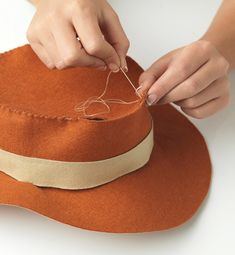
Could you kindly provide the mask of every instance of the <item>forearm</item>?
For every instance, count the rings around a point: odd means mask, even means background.
[[[234,68],[235,66],[235,0],[224,0],[219,9],[215,17],[206,33],[203,35],[201,39],[207,40],[213,43],[222,54],[228,61],[230,64],[230,69]]]

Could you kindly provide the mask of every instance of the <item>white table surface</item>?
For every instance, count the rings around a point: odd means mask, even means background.
[[[173,254],[188,255],[200,254],[207,255],[235,254],[235,118],[235,103],[233,99],[230,107],[226,110],[205,120],[192,120],[205,137],[208,143],[213,165],[213,177],[211,189],[208,198],[198,214],[191,220],[182,226],[169,231],[140,234],[110,234],[90,231],[79,229],[62,224],[30,211],[15,207],[0,206],[0,253],[5,255],[24,254],[44,255],[49,254],[80,254],[84,255],[89,254],[154,254],[169,255]],[[175,48],[194,41],[204,32],[220,4],[219,0],[210,1],[200,0],[195,1],[191,0],[137,0],[120,1],[114,0],[110,2],[119,14],[123,24],[132,44],[129,54],[137,60],[143,67],[147,67],[155,59]],[[27,2],[23,0],[0,0],[0,52],[16,47],[27,42],[25,37],[25,33],[34,11],[33,7]],[[231,74],[231,79],[234,95],[235,74]]]

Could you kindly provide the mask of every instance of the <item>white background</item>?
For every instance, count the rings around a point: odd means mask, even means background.
[[[216,115],[205,120],[193,120],[207,140],[213,164],[213,179],[209,196],[197,216],[185,224],[173,230],[143,234],[111,234],[87,231],[62,224],[27,210],[14,207],[0,206],[0,254],[8,255],[19,254],[32,254],[36,255],[51,254],[84,254],[136,254],[154,254],[169,255],[173,254],[188,255],[200,254],[207,255],[235,254],[235,118],[235,102],[233,101],[228,109]],[[195,1],[191,0],[130,0],[126,1],[118,0],[110,1],[119,14],[132,45],[129,54],[137,60],[143,67],[147,67],[153,61],[170,50],[191,42],[200,37],[207,27],[220,4],[219,0],[210,1],[200,0]],[[34,12],[34,8],[24,0],[0,0],[0,52],[13,48],[26,43],[25,32]],[[235,92],[235,73],[231,76],[233,95]]]

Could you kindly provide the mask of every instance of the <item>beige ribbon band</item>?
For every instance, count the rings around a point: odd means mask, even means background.
[[[52,160],[29,157],[19,155],[6,151],[0,149],[0,170],[19,181],[32,183],[32,184],[43,187],[52,187],[66,189],[82,189],[94,187],[107,183],[115,179],[138,169],[145,165],[148,161],[150,157],[154,143],[153,134],[153,127],[150,132],[142,142],[128,152],[108,159],[98,161],[86,162],[69,162]]]

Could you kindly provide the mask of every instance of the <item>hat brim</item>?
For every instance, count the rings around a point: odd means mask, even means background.
[[[149,162],[140,169],[101,186],[85,190],[74,191],[51,188],[41,188],[28,183],[18,181],[0,171],[0,203],[24,207],[63,223],[77,227],[96,231],[124,233],[158,231],[178,226],[191,218],[201,205],[208,191],[211,178],[211,164],[206,144],[201,134],[190,121],[173,107],[169,105],[151,107],[150,111],[154,121],[154,148]]]

